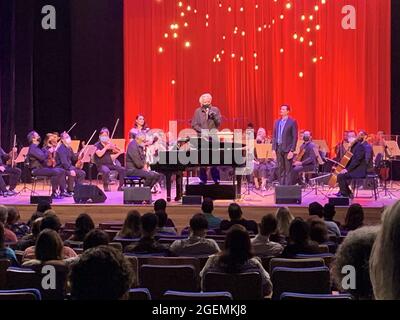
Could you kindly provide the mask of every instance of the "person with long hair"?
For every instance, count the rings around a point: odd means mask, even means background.
[[[341,231],[342,235],[346,235],[349,231],[352,231],[357,229],[363,226],[364,222],[364,212],[363,207],[359,204],[352,204],[348,209],[345,219],[345,223]]]
[[[144,115],[140,114],[136,116],[135,121],[132,128],[129,133],[129,138],[131,139],[135,139],[137,134],[141,133],[145,133],[145,134],[149,131],[149,127],[147,125]]]
[[[116,237],[119,238],[125,239],[129,239],[140,238],[141,236],[141,217],[140,213],[136,210],[133,210],[129,211],[125,219],[122,229],[118,233]]]
[[[282,245],[286,245],[287,241],[288,236],[289,238],[289,228],[291,223],[294,219],[294,218],[290,211],[288,207],[279,207],[276,213],[277,225],[277,229],[275,233],[270,236],[270,240],[281,244]]]
[[[254,257],[249,235],[246,229],[240,225],[234,225],[227,234],[223,251],[210,257],[200,274],[201,278],[204,279],[204,276],[209,272],[234,273],[244,273],[250,271],[258,271],[261,276],[265,296],[269,295],[272,291],[272,284],[268,273],[262,265],[259,259]]]
[[[95,228],[95,225],[92,219],[89,214],[83,213],[77,217],[77,218],[75,222],[75,228],[74,233],[69,240],[70,241],[75,241],[82,242],[84,239],[87,233],[88,233]]]
[[[11,264],[14,266],[18,266],[19,264],[16,257],[14,250],[13,250],[5,245],[5,228],[3,223],[1,221],[0,224],[0,259],[5,259],[10,260]]]
[[[400,300],[400,235],[400,201],[397,201],[394,205],[386,209],[383,215],[381,230],[379,231],[372,250],[370,261],[370,275],[375,299],[380,300]]]

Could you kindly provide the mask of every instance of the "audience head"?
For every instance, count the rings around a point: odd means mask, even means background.
[[[220,261],[221,266],[226,269],[226,272],[230,273],[234,273],[239,271],[240,266],[242,266],[245,262],[253,257],[251,244],[250,237],[247,231],[243,226],[239,225],[233,225],[229,230],[226,236],[225,244],[224,249],[221,254]]]
[[[165,227],[167,223],[168,219],[168,216],[165,211],[158,211],[154,214],[157,216],[158,220],[158,227],[161,228]]]
[[[366,299],[370,300],[373,299],[373,292],[369,272],[369,264],[372,248],[380,227],[364,227],[357,230],[350,232],[339,247],[333,265],[332,272],[336,283],[340,289],[345,290],[342,286],[343,279],[346,275],[346,273],[342,273],[344,267],[351,266],[355,268],[356,274],[356,288],[348,290],[356,299]]]
[[[40,229],[41,231],[45,229],[51,229],[57,232],[59,231],[61,227],[61,223],[59,217],[53,212],[47,211],[45,215],[44,215],[40,225]]]
[[[190,223],[190,228],[192,232],[193,235],[202,237],[206,235],[207,234],[208,226],[208,222],[204,214],[199,213],[201,214],[196,214],[191,218]]]
[[[99,246],[85,251],[77,262],[72,266],[70,275],[71,289],[71,295],[73,300],[118,300],[126,298],[133,280],[133,272],[130,265],[121,252],[109,246]]]
[[[358,229],[359,228],[363,226],[364,216],[364,211],[361,205],[359,204],[352,204],[349,208],[346,214],[345,221],[345,229],[349,230],[349,231]]]
[[[307,222],[309,222],[310,228],[310,239],[320,244],[327,242],[329,239],[328,234],[328,230],[327,226],[324,221],[318,218],[312,218]]]
[[[36,211],[41,213],[45,213],[47,211],[52,209],[51,204],[47,201],[40,201],[37,206],[37,210]]]
[[[109,237],[108,235],[105,231],[97,229],[94,229],[87,233],[83,241],[83,250],[85,251],[89,249],[103,245],[108,245],[109,243]]]
[[[296,244],[303,244],[307,243],[310,239],[310,228],[307,222],[300,218],[295,218],[292,222],[289,229],[289,236],[291,241]]]
[[[136,210],[132,210],[130,211],[129,211],[125,219],[124,224],[122,228],[121,233],[123,236],[136,237],[140,235],[141,227],[141,217],[140,213]]]
[[[229,205],[228,210],[229,216],[231,221],[237,221],[241,220],[242,216],[242,210],[240,206],[241,205],[235,204],[237,203],[233,203]]]
[[[18,209],[15,207],[8,207],[7,209],[8,213],[7,218],[7,225],[11,226],[12,225],[17,223],[20,219],[20,215]]]
[[[154,206],[154,210],[155,212],[160,211],[166,211],[167,206],[167,202],[163,199],[159,199],[155,201]]]
[[[207,213],[209,214],[213,212],[214,208],[213,200],[210,198],[205,198],[202,203],[202,207],[201,208],[203,212],[203,213]]]
[[[75,222],[75,230],[74,234],[77,239],[77,241],[83,241],[83,240],[87,233],[94,229],[95,225],[92,219],[88,214],[84,213],[83,213],[78,216],[78,217]]]
[[[316,202],[312,202],[309,206],[309,215],[312,216],[318,216],[319,218],[323,218],[324,214],[324,208],[320,203]]]
[[[263,217],[259,226],[259,230],[261,235],[264,236],[268,236],[268,237],[276,232],[278,224],[277,219],[274,214],[268,214]]]
[[[40,230],[41,223],[43,219],[41,216],[33,221],[31,230],[32,236],[36,239],[40,233],[41,229]]]
[[[370,265],[370,275],[375,298],[378,300],[400,300],[400,200],[392,206],[387,208],[383,215],[382,227],[379,231],[372,250]]]
[[[2,205],[0,205],[0,221],[4,226],[7,223],[8,211],[7,207],[6,207]]]
[[[153,236],[154,236],[157,231],[158,223],[158,218],[156,214],[152,213],[145,213],[141,218],[141,222],[143,234],[143,236],[148,236],[146,237]]]
[[[324,219],[327,221],[333,221],[334,217],[336,213],[336,210],[334,205],[328,203],[326,204],[325,204],[323,212],[324,212]]]
[[[37,260],[43,261],[62,260],[63,258],[63,243],[61,238],[57,232],[51,229],[45,229],[41,231],[36,241],[35,250],[35,255]]]
[[[277,228],[279,233],[287,237],[289,236],[289,228],[291,223],[294,219],[294,218],[290,212],[289,208],[285,207],[281,207],[277,210],[276,215],[278,225]]]

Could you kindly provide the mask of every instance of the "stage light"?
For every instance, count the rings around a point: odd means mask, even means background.
[[[173,38],[176,38],[174,39],[178,38],[178,34],[177,33],[173,33]]]
[[[298,37],[299,36],[295,33],[293,36],[293,40],[294,38],[296,40]]]
[[[164,52],[164,48],[163,47],[159,47],[158,51],[159,53],[163,53]]]
[[[309,41],[309,45],[310,47],[313,46],[313,41]]]
[[[282,47],[280,50],[280,53],[284,53],[284,49]]]
[[[245,31],[242,31],[241,35],[244,36],[246,35]]]
[[[280,16],[281,21],[282,20],[284,19],[284,15],[282,13]]]
[[[167,34],[166,32],[164,35],[164,38],[168,38],[169,36],[168,32]]]
[[[315,63],[317,63],[318,59],[315,57],[311,60]]]
[[[240,58],[240,61],[244,62],[242,61],[244,61],[244,57],[242,55]]]
[[[315,5],[314,9],[315,11],[319,11],[319,6],[317,5]]]
[[[321,27],[319,26],[321,25],[316,25],[316,27],[315,27],[317,31],[319,31]]]
[[[304,77],[304,73],[303,72],[299,72],[299,77],[302,78]]]
[[[314,18],[314,16],[312,15],[311,16],[310,14],[309,19],[311,22]]]
[[[302,21],[305,21],[306,20],[306,16],[304,15],[302,15],[301,18]]]
[[[259,66],[257,65],[255,65],[255,70],[258,71],[259,70]]]
[[[231,58],[235,58],[235,53],[232,53],[231,56]]]
[[[304,37],[300,37],[299,41],[302,43],[304,42]]]
[[[289,1],[286,5],[286,9],[291,9],[292,5]]]
[[[171,82],[172,85],[175,85],[176,83],[175,79],[174,81],[173,79]]]
[[[191,44],[188,40],[187,42],[186,40],[185,45],[186,48],[190,48],[191,46]]]

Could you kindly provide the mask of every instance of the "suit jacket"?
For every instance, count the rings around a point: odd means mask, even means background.
[[[71,148],[69,148],[62,143],[58,149],[56,153],[56,167],[61,168],[67,170],[71,170],[73,169],[73,165],[72,161],[76,161],[77,159],[76,155],[74,153]]]
[[[128,146],[128,147],[126,155],[126,167],[128,170],[133,169],[143,169],[145,165],[145,154],[143,148],[135,141],[137,140],[132,140]]]
[[[297,122],[293,119],[289,117],[286,122],[285,126],[282,133],[282,147],[283,151],[288,153],[288,152],[292,151],[293,152],[296,150],[298,137],[298,127]],[[281,119],[280,119],[275,122],[273,132],[273,150],[277,151],[278,147],[278,143],[279,125]]]
[[[366,177],[367,173],[366,151],[364,146],[361,142],[357,142],[352,146],[351,151],[353,154],[353,156],[347,167],[347,170],[351,177],[356,178],[362,178]]]
[[[10,158],[9,154],[7,154],[0,146],[0,165],[6,165],[6,163]]]
[[[302,158],[298,160],[302,162],[302,166],[305,167],[316,167],[317,163],[317,157],[315,151],[316,145],[312,142],[308,142],[310,143],[303,143],[303,145],[301,147],[300,152],[303,150],[305,150],[305,152]]]
[[[41,168],[46,167],[46,163],[45,163],[48,157],[49,151],[45,148],[41,149],[40,147],[34,144],[29,145],[29,149],[27,157],[29,159],[29,163],[30,169],[37,169]]]
[[[209,130],[214,129],[218,129],[221,123],[221,114],[219,108],[212,106],[210,108],[210,113],[214,113],[216,118],[212,119],[208,119],[205,111],[203,107],[201,107],[197,108],[192,119],[192,127],[196,132],[201,133],[202,129],[207,129]]]

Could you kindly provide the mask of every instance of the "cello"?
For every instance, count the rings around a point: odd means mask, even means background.
[[[330,188],[334,188],[336,186],[338,178],[338,176],[342,171],[346,169],[347,166],[350,162],[353,156],[353,154],[350,150],[352,149],[350,148],[343,157],[340,162],[341,163],[334,162],[338,165],[335,168],[329,181],[328,184]]]

